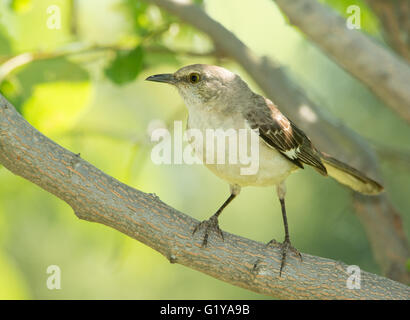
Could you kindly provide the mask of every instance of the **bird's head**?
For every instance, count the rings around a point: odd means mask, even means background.
[[[175,86],[187,105],[202,105],[207,104],[211,101],[215,101],[219,104],[232,98],[245,86],[249,90],[245,82],[242,81],[239,76],[221,67],[202,64],[196,64],[192,65],[186,66],[171,74],[161,74],[150,76],[145,80],[167,83]]]

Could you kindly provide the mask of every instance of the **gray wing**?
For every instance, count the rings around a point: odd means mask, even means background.
[[[326,169],[321,160],[319,152],[315,149],[310,140],[301,129],[300,129],[282,114],[274,104],[270,100],[256,94],[253,106],[246,111],[244,115],[252,129],[259,129],[259,135],[269,146],[276,149],[289,160],[302,169],[304,164],[310,165],[323,175],[327,175]]]

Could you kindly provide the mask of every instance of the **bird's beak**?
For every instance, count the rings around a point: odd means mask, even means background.
[[[156,74],[158,75],[153,75],[146,78],[147,81],[162,82],[172,84],[175,82],[175,78],[174,78],[173,74]]]

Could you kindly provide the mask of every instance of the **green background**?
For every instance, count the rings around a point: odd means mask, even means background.
[[[96,0],[78,1],[74,16],[71,0],[0,1],[0,63],[26,52],[45,54],[67,50],[77,51],[76,46],[120,46],[134,49],[123,51],[101,50],[38,60],[13,70],[0,84],[0,90],[18,109],[31,124],[55,141],[119,180],[143,191],[157,194],[164,202],[200,220],[208,218],[227,197],[229,189],[227,184],[199,165],[154,165],[150,159],[150,145],[147,128],[152,121],[186,120],[187,112],[175,88],[144,81],[148,75],[172,72],[185,65],[195,63],[220,64],[241,75],[255,91],[262,93],[240,66],[229,60],[219,61],[211,57],[191,57],[179,54],[154,52],[145,48],[153,46],[179,51],[209,52],[212,44],[204,35],[153,7],[131,0]],[[79,220],[65,203],[34,185],[0,167],[0,299],[249,299],[266,297],[222,282],[177,264],[171,264],[163,256],[142,244],[108,227]],[[232,1],[208,0],[202,3],[209,14],[233,32],[258,54],[271,57],[283,64],[314,101],[373,143],[409,151],[410,128],[355,79],[335,64],[286,21],[272,0]],[[300,170],[288,179],[287,207],[292,243],[301,251],[357,265],[370,272],[380,273],[362,226],[355,215],[348,190],[331,179],[324,179],[312,169]],[[221,229],[262,242],[283,238],[282,217],[274,189],[248,187],[226,210],[220,219]],[[408,188],[410,163],[382,157],[381,166],[387,191],[402,215],[405,231],[409,235],[410,225]],[[325,1],[344,15],[348,4],[358,4],[362,10],[362,29],[381,41],[379,23],[362,1],[330,1]],[[48,265],[58,265],[61,269],[61,290],[49,290],[46,286]],[[61,29],[54,30],[47,28],[47,7],[58,4],[61,11]],[[165,24],[167,31],[156,35]]]

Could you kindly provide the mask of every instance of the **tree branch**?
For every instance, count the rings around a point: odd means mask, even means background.
[[[15,70],[25,65],[36,61],[52,59],[78,55],[96,53],[96,52],[125,51],[129,51],[135,49],[135,46],[112,45],[104,46],[95,45],[90,47],[83,47],[72,49],[67,49],[54,52],[27,52],[12,56],[0,56],[0,84]],[[180,49],[181,50],[173,50],[166,47],[154,46],[144,46],[144,51],[151,53],[171,54],[196,57],[203,57],[216,56],[219,54],[215,51],[203,52],[198,52]]]
[[[383,35],[385,39],[394,50],[409,62],[410,62],[410,2],[406,0],[387,1],[383,0],[365,0],[378,17],[383,27]]]
[[[80,219],[104,224],[140,241],[161,253],[172,263],[179,263],[234,285],[260,293],[280,298],[319,299],[410,299],[410,287],[385,278],[361,271],[361,289],[348,289],[345,282],[349,276],[346,265],[340,262],[304,254],[302,262],[290,256],[282,277],[278,276],[281,250],[277,247],[268,250],[264,244],[224,232],[224,241],[211,237],[208,248],[201,248],[202,238],[192,236],[192,230],[198,221],[176,210],[159,200],[155,195],[143,193],[128,186],[107,175],[73,153],[60,146],[46,137],[26,122],[10,103],[0,95],[0,163],[12,172],[34,183],[68,203]]]
[[[305,131],[319,149],[347,163],[380,180],[377,157],[367,142],[361,137],[328,114],[323,112],[319,106],[306,96],[300,87],[288,77],[283,68],[270,58],[257,56],[239,39],[235,35],[209,16],[199,7],[188,2],[183,2],[175,0],[144,0],[162,8],[178,17],[183,21],[195,27],[209,36],[216,46],[216,50],[237,61],[250,75],[271,100],[279,106],[282,112],[288,116]],[[410,274],[406,268],[406,262],[410,254],[410,250],[405,236],[400,217],[386,195],[370,197],[353,193],[353,200],[355,204],[356,212],[364,227],[374,254],[385,275],[393,279],[406,283],[410,283]]]
[[[410,66],[390,50],[382,46],[358,30],[349,30],[346,26],[346,21],[330,9],[313,0],[274,0],[289,19],[290,23],[295,25],[316,44],[346,70],[362,82],[388,106],[410,124],[410,92],[409,88],[410,78]]]

